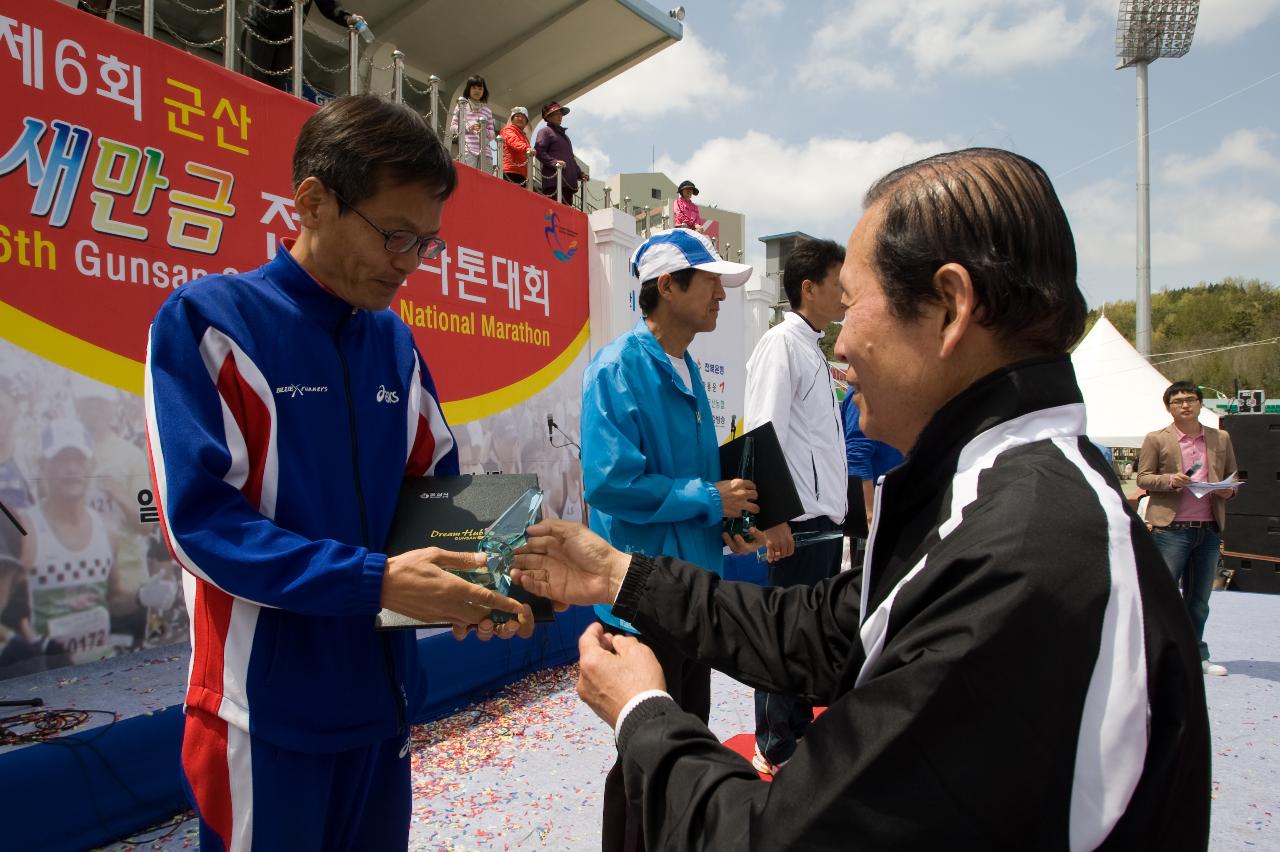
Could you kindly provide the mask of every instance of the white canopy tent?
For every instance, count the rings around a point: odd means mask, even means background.
[[[1110,447],[1140,447],[1145,435],[1170,423],[1171,418],[1162,401],[1162,394],[1171,382],[1136,351],[1103,315],[1074,350],[1071,358],[1087,411],[1088,434],[1093,440]],[[1199,420],[1205,425],[1217,428],[1219,419],[1217,414],[1202,407]]]

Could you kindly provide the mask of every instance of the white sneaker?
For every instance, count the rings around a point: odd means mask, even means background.
[[[1223,666],[1206,660],[1202,662],[1202,671],[1204,675],[1221,676],[1227,676],[1228,670]]]

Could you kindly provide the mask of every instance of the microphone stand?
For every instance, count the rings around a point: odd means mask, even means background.
[[[576,442],[555,423],[552,415],[548,414],[547,420],[549,443],[555,448],[563,448],[568,446],[572,446],[578,450],[579,454],[581,453],[581,446]],[[564,439],[564,443],[556,444],[554,438],[554,432],[559,432]]]

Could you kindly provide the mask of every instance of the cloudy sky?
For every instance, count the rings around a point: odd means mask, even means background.
[[[1051,175],[1073,223],[1080,259],[1080,282],[1091,306],[1134,297],[1136,149],[1135,72],[1114,70],[1115,0],[687,0],[684,40],[578,100],[565,124],[594,177],[650,170],[651,162],[675,180],[693,179],[703,191],[697,200],[746,213],[751,261],[764,260],[758,236],[796,229],[845,242],[860,212],[860,198],[872,180],[896,166],[945,149],[979,145],[1009,148],[1039,162]],[[1182,58],[1156,61],[1149,70],[1153,290],[1182,288],[1232,275],[1262,278],[1280,286],[1280,0],[1204,0],[1192,49]]]

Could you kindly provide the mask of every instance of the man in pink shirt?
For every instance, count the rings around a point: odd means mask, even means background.
[[[1218,482],[1236,473],[1237,465],[1230,437],[1226,432],[1204,426],[1199,421],[1203,394],[1195,383],[1181,380],[1170,385],[1162,396],[1174,423],[1146,435],[1138,457],[1137,484],[1151,495],[1145,518],[1176,582],[1183,587],[1184,601],[1199,642],[1204,674],[1227,675],[1226,667],[1210,662],[1208,647],[1203,638],[1213,580],[1219,562],[1221,533],[1225,525],[1225,500],[1235,495],[1235,488],[1218,489],[1198,497],[1186,486],[1193,482]]]

